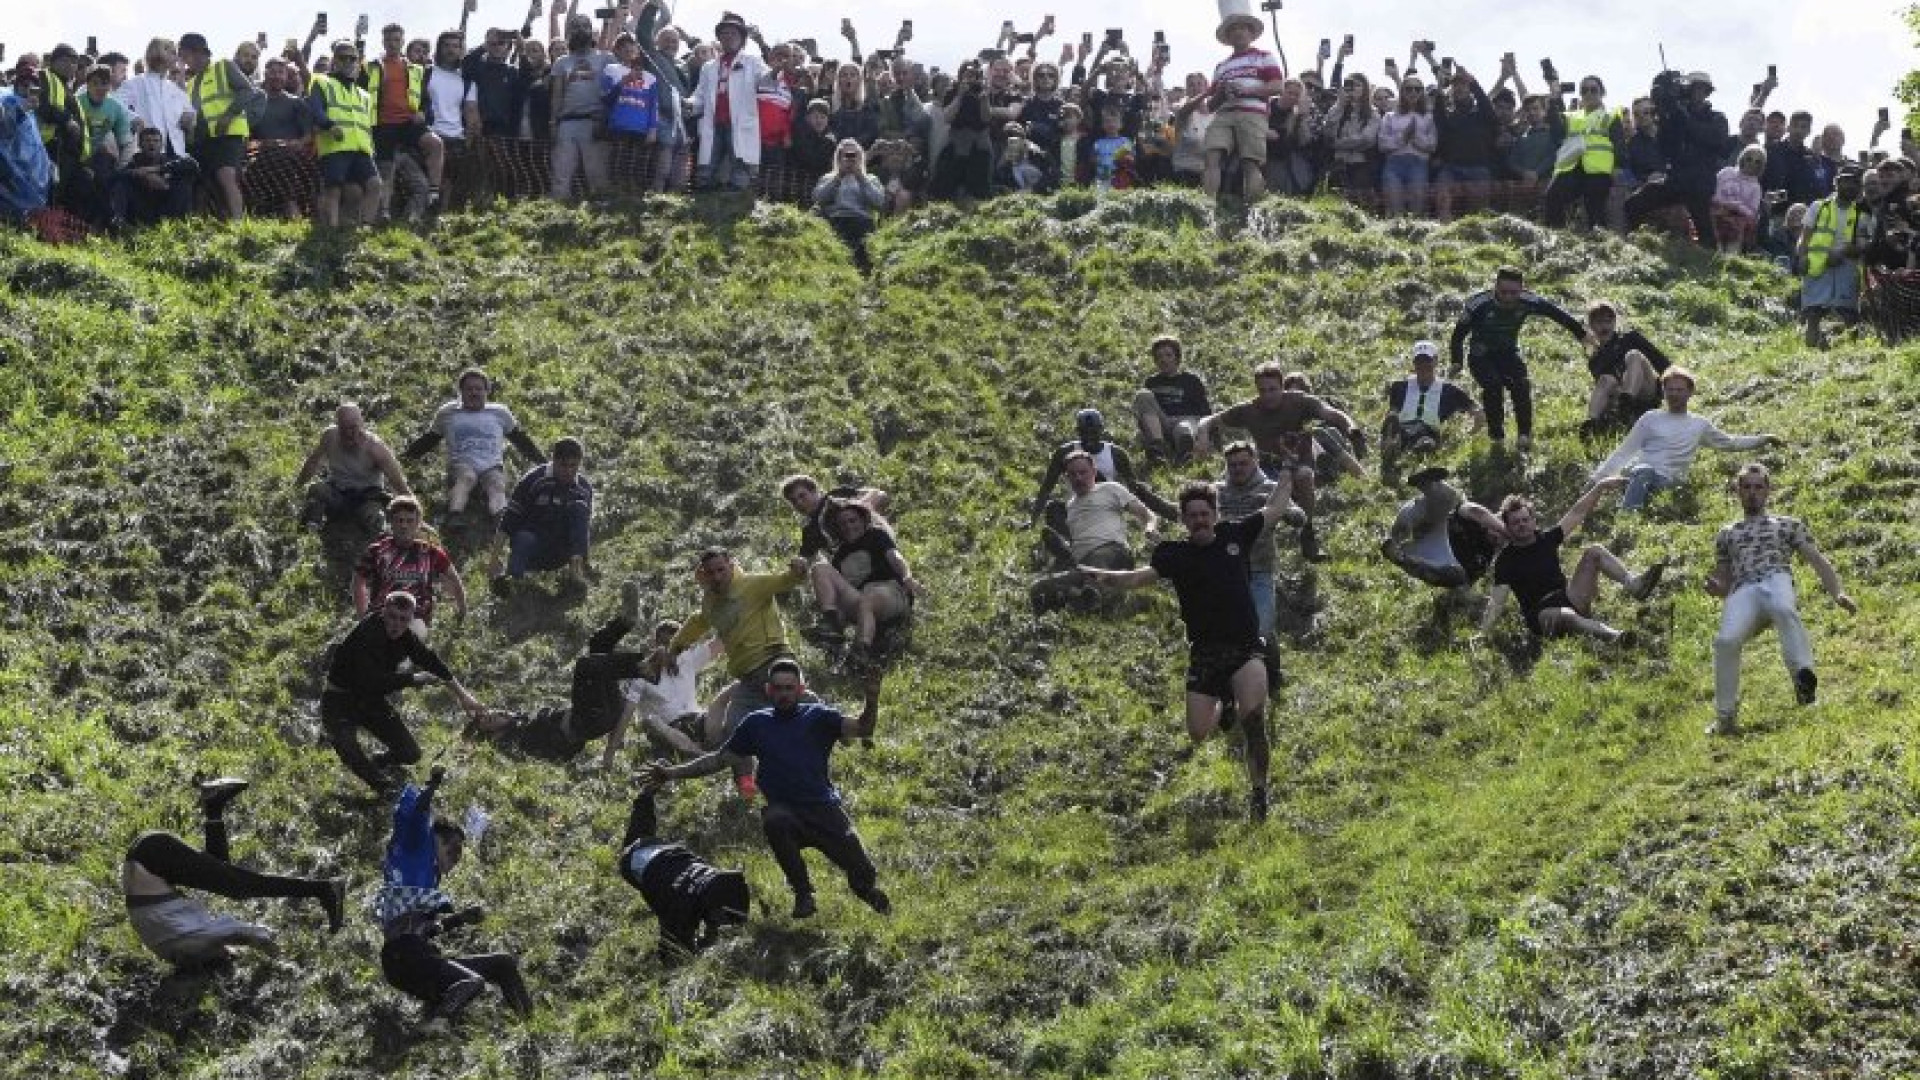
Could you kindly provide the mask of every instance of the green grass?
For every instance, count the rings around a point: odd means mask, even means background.
[[[1788,283],[1760,263],[1720,263],[1655,240],[1575,239],[1510,219],[1377,224],[1340,205],[1270,202],[1229,224],[1186,195],[1000,202],[969,218],[939,207],[881,231],[878,276],[862,283],[824,225],[779,209],[718,229],[682,202],[608,215],[536,205],[410,234],[321,239],[265,223],[74,250],[0,237],[0,905],[2,1071],[49,1076],[1172,1076],[1426,1077],[1908,1075],[1920,1070],[1920,992],[1913,979],[1920,758],[1908,745],[1920,554],[1920,351],[1850,337],[1824,355],[1797,347]],[[306,908],[225,903],[285,930],[285,950],[207,981],[175,978],[137,946],[116,892],[119,853],[145,827],[192,831],[185,777],[197,766],[255,777],[235,819],[239,859],[293,872],[353,873],[362,899],[375,878],[388,820],[316,741],[317,656],[349,618],[313,539],[295,531],[293,473],[335,401],[355,398],[391,442],[413,434],[467,363],[482,363],[537,439],[581,433],[601,500],[595,560],[610,573],[581,605],[542,611],[488,601],[435,638],[484,699],[526,706],[565,697],[567,662],[631,575],[662,615],[690,610],[689,555],[709,541],[737,545],[750,567],[785,558],[795,528],[773,485],[795,469],[887,487],[904,550],[931,589],[911,658],[888,686],[878,748],[843,750],[836,769],[897,906],[882,922],[824,877],[820,918],[797,926],[752,815],[720,785],[674,788],[666,819],[695,848],[746,869],[762,902],[754,923],[684,969],[662,970],[643,905],[612,871],[628,777],[455,750],[449,807],[486,806],[496,829],[447,886],[493,912],[465,941],[522,952],[542,1006],[524,1024],[484,1004],[459,1039],[417,1039],[413,1007],[379,982],[377,933],[363,915],[332,940]],[[1603,294],[1704,379],[1698,406],[1731,430],[1786,434],[1772,452],[1783,511],[1806,517],[1864,610],[1847,620],[1801,577],[1823,680],[1820,706],[1796,710],[1768,637],[1747,652],[1746,737],[1706,740],[1716,603],[1699,592],[1735,458],[1704,454],[1691,484],[1640,520],[1602,510],[1588,529],[1634,564],[1670,556],[1674,584],[1643,609],[1609,593],[1601,606],[1649,642],[1629,653],[1558,641],[1530,660],[1510,625],[1483,641],[1372,554],[1401,492],[1346,482],[1332,495],[1331,562],[1310,570],[1284,554],[1289,680],[1275,707],[1275,821],[1244,826],[1239,765],[1216,743],[1189,754],[1179,722],[1180,634],[1170,596],[1150,594],[1113,621],[1028,614],[1026,503],[1045,451],[1084,404],[1122,425],[1149,338],[1171,328],[1222,399],[1244,395],[1252,363],[1277,356],[1369,423],[1409,341],[1446,334],[1458,302],[1505,261],[1528,266],[1530,287],[1573,304]],[[1578,441],[1585,366],[1557,330],[1529,334],[1544,450],[1520,466],[1466,442],[1448,456],[1481,502],[1524,489],[1557,512],[1609,447]],[[456,743],[443,698],[410,701],[429,755]],[[411,470],[423,492],[438,488],[438,461]]]

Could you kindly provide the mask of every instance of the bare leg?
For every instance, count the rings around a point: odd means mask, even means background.
[[[1251,787],[1257,791],[1265,788],[1268,782],[1270,759],[1270,749],[1263,708],[1269,691],[1266,666],[1258,656],[1243,665],[1231,678],[1231,688],[1236,704],[1239,725],[1245,736],[1248,774]]]
[[[376,177],[368,181],[360,196],[358,220],[360,225],[371,225],[378,222],[382,194],[384,187]]]
[[[1188,734],[1195,743],[1206,740],[1218,726],[1220,701],[1212,696],[1189,692],[1186,696],[1186,718]]]
[[[1291,499],[1305,512],[1311,516],[1315,508],[1316,500],[1316,482],[1313,470],[1309,467],[1302,467],[1291,471],[1294,475],[1291,491]]]
[[[230,167],[225,167],[216,171],[215,178],[224,216],[230,221],[238,221],[244,219],[244,203],[239,184],[238,170]]]
[[[1227,155],[1225,151],[1212,151],[1207,154],[1206,163],[1203,174],[1203,190],[1209,197],[1217,197],[1222,183],[1222,175]]]
[[[1243,198],[1250,204],[1257,200],[1265,194],[1266,186],[1266,179],[1260,164],[1250,161],[1244,161],[1242,165],[1243,189]]]
[[[1577,606],[1590,609],[1593,601],[1597,596],[1599,579],[1602,575],[1624,586],[1632,583],[1633,577],[1623,564],[1603,546],[1594,543],[1584,550],[1566,590],[1568,596]]]
[[[1658,375],[1645,355],[1637,350],[1629,352],[1626,357],[1622,385],[1622,390],[1631,398],[1643,401],[1654,396],[1658,385]]]
[[[1539,619],[1543,633],[1548,636],[1578,634],[1610,642],[1621,638],[1621,632],[1597,620],[1582,616],[1572,608],[1557,608],[1541,611]]]
[[[315,215],[316,224],[323,227],[332,228],[337,226],[341,193],[340,188],[328,187],[323,190],[316,200]]]
[[[438,135],[430,131],[423,134],[418,144],[424,167],[430,192],[437,193],[440,189],[443,181],[445,161],[445,145]]]
[[[1602,375],[1595,379],[1588,401],[1587,412],[1589,421],[1599,421],[1603,419],[1612,405],[1615,396],[1621,389],[1619,381],[1610,375]]]

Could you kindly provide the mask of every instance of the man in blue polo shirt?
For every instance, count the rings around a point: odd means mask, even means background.
[[[878,711],[871,701],[855,719],[830,706],[801,700],[807,689],[800,666],[788,658],[770,664],[764,691],[773,706],[746,715],[725,744],[711,754],[677,765],[654,760],[638,772],[643,787],[653,788],[670,781],[708,775],[726,768],[732,759],[757,758],[756,785],[765,799],[762,815],[764,834],[795,896],[793,918],[810,918],[817,910],[813,887],[802,853],[808,846],[819,850],[846,874],[853,893],[877,912],[890,914],[890,898],[876,885],[877,871],[852,825],[828,771],[831,752],[838,741],[870,738]]]

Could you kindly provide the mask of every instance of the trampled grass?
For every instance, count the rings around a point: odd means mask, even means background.
[[[1185,195],[1001,202],[970,218],[940,208],[882,230],[877,277],[862,283],[823,225],[779,209],[718,229],[686,203],[608,214],[537,206],[412,234],[323,239],[265,223],[72,250],[0,240],[0,688],[0,950],[4,1071],[63,1076],[625,1075],[1894,1076],[1920,1072],[1914,850],[1920,798],[1910,671],[1920,624],[1920,352],[1853,337],[1821,355],[1797,347],[1786,282],[1760,263],[1719,263],[1660,241],[1570,238],[1510,219],[1378,224],[1336,205],[1268,203],[1229,223]],[[608,574],[578,606],[486,601],[435,638],[484,699],[522,706],[564,699],[569,661],[631,575],[660,615],[691,609],[687,557],[708,541],[737,545],[749,567],[785,558],[795,528],[773,485],[795,469],[887,487],[904,551],[932,590],[909,660],[888,685],[878,747],[842,751],[836,769],[897,906],[883,923],[823,875],[822,916],[798,925],[751,813],[719,785],[674,788],[666,821],[690,846],[746,868],[761,901],[754,923],[684,969],[662,969],[643,905],[611,870],[629,778],[460,750],[443,698],[410,701],[429,755],[453,746],[449,807],[485,806],[495,830],[447,885],[493,912],[464,942],[523,952],[541,1009],[523,1024],[484,1004],[456,1039],[420,1037],[413,1008],[379,982],[376,931],[363,915],[332,940],[308,907],[226,904],[285,930],[284,950],[206,980],[173,976],[137,946],[116,893],[119,853],[141,828],[193,831],[186,777],[198,766],[256,778],[235,815],[237,857],[259,867],[375,879],[388,819],[316,741],[317,656],[348,616],[314,540],[294,529],[293,473],[335,401],[355,398],[391,443],[413,435],[473,362],[540,441],[581,433],[601,500],[595,560]],[[1789,445],[1763,455],[1864,608],[1848,620],[1801,578],[1823,680],[1820,706],[1796,709],[1768,637],[1748,649],[1745,737],[1706,740],[1716,603],[1699,591],[1736,459],[1704,453],[1690,485],[1640,520],[1603,509],[1588,529],[1633,564],[1672,557],[1671,584],[1643,608],[1609,592],[1600,603],[1647,642],[1628,652],[1557,641],[1531,657],[1509,624],[1487,640],[1379,561],[1374,545],[1403,492],[1345,480],[1331,495],[1330,563],[1282,559],[1289,681],[1277,696],[1275,821],[1245,826],[1239,765],[1218,743],[1189,754],[1178,718],[1180,637],[1170,596],[1146,595],[1111,619],[1029,615],[1027,505],[1045,453],[1085,404],[1122,430],[1148,338],[1172,329],[1222,401],[1245,396],[1253,362],[1279,357],[1369,424],[1409,342],[1447,334],[1457,303],[1507,261],[1529,267],[1531,287],[1571,304],[1604,294],[1704,379],[1697,405],[1729,430],[1781,432]],[[1521,461],[1464,441],[1447,456],[1481,502],[1523,489],[1557,512],[1609,447],[1576,437],[1586,375],[1571,341],[1548,328],[1529,333],[1544,446]],[[410,470],[421,491],[438,494],[438,460]]]

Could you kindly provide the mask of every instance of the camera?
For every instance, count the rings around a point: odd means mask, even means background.
[[[1649,96],[1657,110],[1663,113],[1669,113],[1678,110],[1686,99],[1687,95],[1682,73],[1670,69],[1661,72],[1655,76],[1650,87]]]

